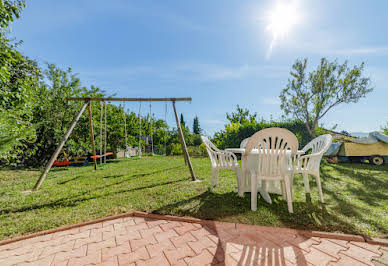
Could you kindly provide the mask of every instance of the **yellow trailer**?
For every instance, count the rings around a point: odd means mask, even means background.
[[[345,142],[342,144],[338,153],[338,157],[339,161],[361,162],[362,161],[367,160],[371,163],[377,165],[381,165],[388,162],[388,143],[377,141],[376,143],[370,144],[363,144],[351,142]]]

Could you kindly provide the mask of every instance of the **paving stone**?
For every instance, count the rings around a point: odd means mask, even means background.
[[[174,228],[174,227],[178,227],[183,225],[179,222],[175,221],[169,221],[169,222],[164,224],[160,224],[160,228],[161,227],[163,231],[167,231]]]
[[[162,232],[158,232],[154,234],[154,236],[158,242],[160,242],[164,241],[173,237],[177,237],[179,235],[172,229],[167,231]]]
[[[96,265],[103,266],[117,266],[119,265],[118,261],[118,257],[116,256],[112,257],[110,257],[110,258]]]
[[[153,237],[152,235],[146,238],[145,238],[130,240],[130,244],[132,251],[135,251],[140,248],[144,247],[149,244],[156,244],[157,242],[154,236]]]
[[[336,244],[325,239],[321,239],[321,243],[317,244],[314,244],[311,246],[317,249],[338,259],[340,258],[339,253],[340,251],[344,251],[348,249],[344,247]]]
[[[374,264],[379,264],[377,263],[383,264],[387,266],[388,266],[388,249],[386,249],[380,248],[380,252],[382,252],[382,253],[381,257],[374,258],[372,261]]]
[[[136,262],[136,266],[170,266],[169,262],[168,261],[162,252],[160,255],[153,257],[148,260],[144,261],[140,261],[142,260]]]
[[[142,247],[133,252],[125,254],[118,255],[119,266],[120,265],[126,265],[132,263],[137,262],[141,260],[145,260],[150,258],[148,253],[145,247]]]
[[[71,251],[73,248],[75,241],[76,240],[72,240],[60,245],[53,246],[49,246],[45,248],[44,249],[41,255],[41,257],[42,257],[54,254],[60,252],[64,252]]]
[[[155,234],[156,233],[158,233],[163,232],[161,228],[158,225],[154,226],[155,227],[139,230],[139,231],[142,237],[143,238],[147,238]]]
[[[202,253],[196,256],[192,257],[187,257],[184,259],[187,264],[190,265],[207,265],[212,263],[213,261],[214,263],[214,257],[208,250],[204,250]]]
[[[187,264],[182,260],[187,257],[192,257],[196,255],[194,251],[187,245],[183,245],[180,247],[175,249],[169,250],[165,250],[164,253],[171,265],[175,265],[182,264],[182,263]]]
[[[18,266],[50,266],[52,264],[55,255],[50,255],[52,256],[48,256],[41,259],[30,262],[23,262],[16,265]]]
[[[372,245],[365,242],[358,242],[352,241],[348,243],[350,244],[355,245],[364,249],[366,249],[375,253],[378,255],[382,255],[382,252],[380,250],[380,246],[378,245]]]
[[[55,263],[68,260],[72,258],[76,258],[86,256],[87,248],[87,246],[82,246],[82,247],[65,252],[59,252],[55,254],[54,263]]]
[[[334,262],[330,262],[328,265],[332,266],[336,265],[337,266],[346,266],[367,265],[369,264],[365,264],[348,256],[344,254],[339,254],[340,258],[338,261]]]
[[[376,257],[380,257],[373,252],[363,248],[357,246],[352,244],[349,244],[349,249],[345,251],[341,251],[340,254],[344,254],[354,259],[364,263],[367,264],[372,265],[371,262],[372,259]]]
[[[320,251],[318,249],[312,248],[311,248],[309,252],[302,251],[304,252],[304,259],[308,262],[314,265],[326,265],[332,262],[334,262],[338,261],[338,259]],[[303,255],[298,256],[299,257]]]
[[[67,265],[68,266],[76,266],[83,265],[96,264],[101,263],[101,250],[100,250],[95,253],[91,254],[88,253],[88,255],[83,257],[78,258],[74,258],[70,259]]]
[[[179,221],[169,221],[160,219],[137,217],[125,217],[89,225],[23,240],[0,246],[0,265],[133,265],[154,265],[158,266],[169,265],[298,265],[374,265],[388,265],[388,248],[363,242],[356,242],[318,237],[306,237],[291,229],[282,229],[218,222],[188,223],[183,218]]]
[[[75,240],[75,243],[73,248],[78,248],[84,245],[88,245],[86,244],[101,242],[103,240],[102,237],[102,233],[100,232],[99,234],[95,234],[92,236],[87,237],[89,238],[84,238]]]
[[[210,247],[206,249],[214,256],[214,258],[218,261],[216,262],[220,263],[225,261],[225,253],[224,249],[220,246],[216,246],[214,247]]]
[[[120,235],[116,235],[116,241],[117,245],[120,245],[131,240],[137,239],[141,239],[141,236],[139,232],[137,231],[130,231],[125,234]]]
[[[203,228],[196,230],[191,231],[191,234],[197,238],[198,239],[202,238],[203,237],[211,234],[214,235],[217,233],[213,231],[215,230],[213,230],[207,227],[203,227]]]
[[[151,220],[153,221],[148,221],[146,222],[149,228],[152,228],[159,225],[163,224],[167,224],[168,222],[165,220]]]
[[[182,222],[180,227],[175,227],[174,230],[180,235],[182,235],[186,233],[187,232],[193,231],[197,229],[196,228],[192,223],[186,223]]]
[[[196,241],[195,237],[189,232],[188,232],[183,235],[174,237],[171,237],[170,239],[176,248],[178,248],[184,246],[187,242],[192,241]]]
[[[159,243],[147,245],[146,248],[151,258],[160,255],[163,251],[168,250],[172,250],[176,248],[174,246],[169,239],[168,241],[168,239],[164,241]]]
[[[130,247],[129,242],[126,242],[122,244],[114,247],[107,248],[103,248],[102,251],[102,261],[105,261],[112,257],[114,257],[120,254],[130,253],[131,252],[131,248]]]
[[[100,251],[105,248],[109,248],[114,247],[116,246],[116,242],[115,239],[107,239],[109,240],[104,240],[99,242],[93,243],[88,244],[87,255],[91,255],[99,251]]]
[[[190,246],[190,248],[197,254],[198,254],[202,253],[203,250],[212,247],[217,247],[217,245],[212,241],[208,238],[206,237],[202,237],[202,238],[196,241],[186,243]]]

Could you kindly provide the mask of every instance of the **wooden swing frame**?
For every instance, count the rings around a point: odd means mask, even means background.
[[[58,155],[62,149],[68,138],[82,115],[87,107],[88,107],[89,122],[91,143],[92,143],[92,147],[94,167],[96,170],[97,163],[96,161],[97,157],[96,153],[92,119],[91,102],[94,101],[117,101],[148,102],[164,102],[168,101],[172,102],[175,117],[177,125],[178,133],[180,140],[183,152],[184,162],[188,165],[190,172],[192,181],[197,181],[194,172],[189,155],[184,137],[180,123],[178,117],[176,106],[176,101],[192,101],[192,97],[182,98],[113,98],[81,97],[72,97],[66,99],[69,101],[82,101],[84,102],[82,106],[79,111],[74,118],[70,126],[48,162],[44,170],[33,188],[34,191],[38,190],[41,185],[45,179],[53,164]]]

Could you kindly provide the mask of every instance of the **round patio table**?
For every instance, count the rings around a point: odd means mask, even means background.
[[[241,181],[243,193],[252,191],[251,190],[250,182],[251,184],[251,178],[250,174],[252,169],[257,169],[258,165],[258,150],[252,150],[250,155],[246,157],[242,156],[241,164],[242,172]],[[272,203],[271,197],[270,197],[269,193],[272,193],[282,195],[285,199],[285,195],[283,193],[280,181],[276,180],[273,181],[269,180],[258,180],[258,191],[266,202]],[[224,150],[234,153],[244,155],[245,153],[245,148],[229,148]],[[290,157],[292,152],[287,151],[286,155]],[[302,151],[298,151],[297,154],[299,155],[305,153]]]

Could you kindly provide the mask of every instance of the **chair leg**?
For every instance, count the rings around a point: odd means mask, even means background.
[[[219,170],[218,168],[215,174],[215,183],[217,187],[218,185],[219,171]]]
[[[318,188],[318,189],[320,196],[321,202],[324,203],[324,201],[322,189],[320,178],[320,173],[318,172],[319,173],[315,176]]]
[[[307,173],[302,173],[303,177],[304,184],[305,190],[306,193],[310,193],[310,189],[308,175]]]
[[[291,187],[290,180],[287,176],[284,180],[284,185],[285,187],[287,200],[288,208],[289,213],[293,213],[293,208],[291,192]]]
[[[258,191],[257,184],[257,176],[253,174],[251,174],[251,193],[251,209],[252,211],[256,211],[257,209],[257,195]]]
[[[281,185],[282,195],[282,199],[285,200],[286,200],[286,193],[285,186],[284,182],[281,182],[280,185]]]
[[[241,198],[242,197],[244,196],[244,192],[242,182],[243,177],[242,176],[241,169],[238,167],[235,168],[236,173],[238,194]]]

